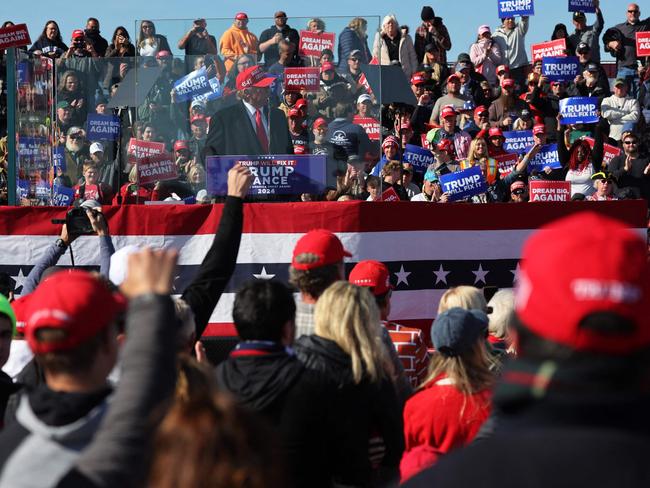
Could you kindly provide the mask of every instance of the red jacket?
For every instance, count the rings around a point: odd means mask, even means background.
[[[417,393],[406,402],[403,415],[404,425],[405,450],[401,464],[402,478],[411,476],[425,466],[414,466],[412,456],[418,456],[419,446],[427,445],[434,449],[430,452],[443,455],[456,448],[464,446],[471,442],[491,412],[491,390],[484,390],[469,396],[463,394],[454,386],[446,376],[442,376],[428,383],[426,387]],[[435,454],[429,460],[435,462]]]

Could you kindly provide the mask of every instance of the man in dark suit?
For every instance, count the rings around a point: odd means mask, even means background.
[[[269,86],[274,82],[275,77],[267,76],[259,66],[253,66],[240,73],[237,77],[236,84],[240,101],[236,104],[217,111],[211,119],[209,131],[204,151],[204,156],[217,155],[249,155],[272,154],[293,154],[293,147],[285,115],[280,109],[268,107],[269,96],[270,92]]]

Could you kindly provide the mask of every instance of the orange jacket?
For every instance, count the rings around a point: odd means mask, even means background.
[[[257,58],[258,46],[258,38],[247,29],[240,29],[234,25],[225,31],[220,39],[219,47],[225,63],[226,71],[229,71],[233,65],[237,57],[243,54],[250,54]]]

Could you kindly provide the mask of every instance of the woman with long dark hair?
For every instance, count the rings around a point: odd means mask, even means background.
[[[53,20],[48,20],[45,25],[41,34],[28,51],[29,54],[41,55],[56,59],[62,56],[68,51],[68,46],[63,42],[58,24]]]
[[[85,124],[88,111],[86,104],[86,93],[83,86],[78,72],[74,70],[68,70],[63,73],[60,79],[57,92],[57,102],[67,101],[72,112],[71,121],[71,125],[82,126]]]
[[[159,52],[163,51],[172,52],[166,37],[156,33],[155,24],[149,20],[143,20],[140,25],[140,29],[137,41],[137,52],[139,56],[155,57]]]

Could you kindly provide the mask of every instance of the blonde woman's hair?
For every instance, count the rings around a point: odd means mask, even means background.
[[[479,337],[471,349],[460,355],[451,357],[438,353],[434,353],[430,362],[427,376],[419,388],[423,387],[443,374],[451,381],[454,387],[464,394],[470,395],[490,387],[493,385],[496,361],[489,353],[483,337]]]
[[[486,311],[487,307],[487,304],[482,291],[475,287],[471,286],[460,286],[451,288],[444,293],[441,298],[438,307],[438,315],[447,310],[454,307],[458,307],[469,310],[474,309]]]
[[[361,17],[354,17],[347,26],[352,30],[361,38],[364,36],[367,25],[367,20]]]
[[[476,164],[480,162],[476,155],[476,146],[478,145],[478,141],[482,141],[486,146],[487,150],[487,142],[484,138],[475,138],[470,144],[467,159],[471,164]],[[486,152],[484,157],[488,158],[488,154],[486,150]]]
[[[381,332],[380,313],[373,296],[367,288],[354,285],[346,281],[337,281],[325,290],[316,303],[314,314],[316,335],[334,341],[351,358],[353,378],[356,384],[360,383],[366,375],[372,382],[377,382],[384,378],[393,378],[392,364],[389,358],[387,349],[381,338]]]
[[[488,328],[490,334],[500,339],[506,339],[510,330],[514,327],[515,314],[514,313],[514,292],[510,289],[498,290],[489,301],[488,306],[492,308],[492,311],[489,315],[489,324]]]
[[[386,176],[388,175],[393,171],[398,170],[402,171],[403,167],[401,162],[397,160],[391,160],[386,163],[382,169],[381,174],[382,172],[382,176]]]
[[[138,174],[137,165],[133,165],[129,173],[128,177],[128,181],[131,183],[137,183],[138,179]]]

